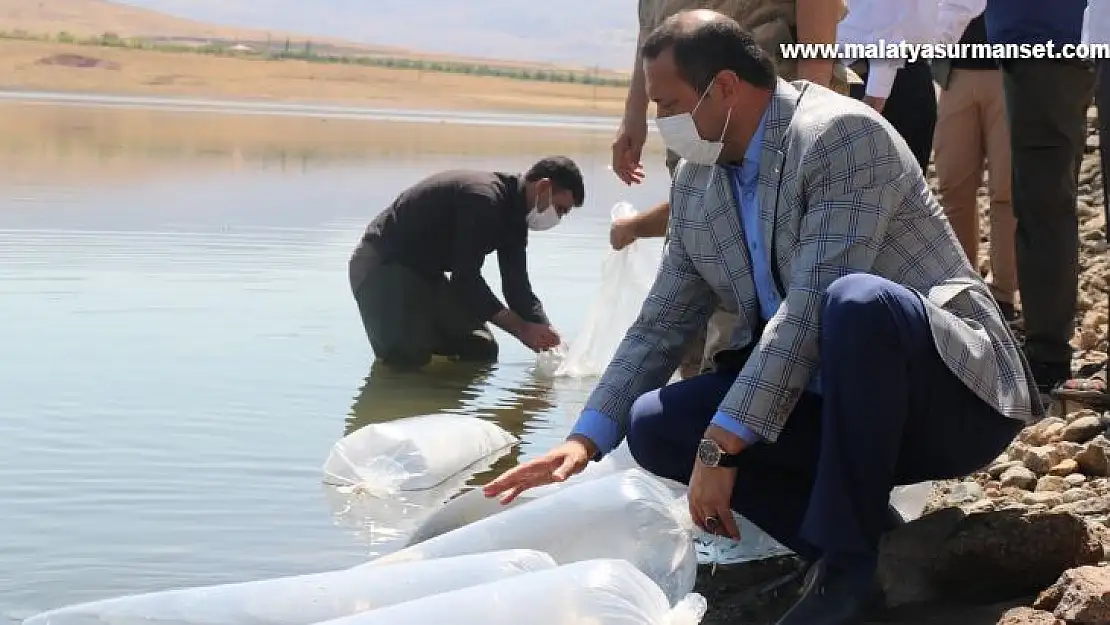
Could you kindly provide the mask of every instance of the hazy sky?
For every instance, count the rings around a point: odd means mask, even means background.
[[[624,69],[631,63],[635,40],[636,4],[633,0],[561,0],[557,2],[532,2],[528,0],[335,0],[119,0],[125,3],[223,25],[303,32],[384,45],[466,55],[568,63],[579,65]]]

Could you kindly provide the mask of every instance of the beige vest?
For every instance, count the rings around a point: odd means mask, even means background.
[[[701,9],[710,9],[731,17],[746,29],[775,62],[779,75],[787,80],[797,79],[796,60],[782,58],[780,44],[795,43],[793,33],[796,27],[796,1],[790,0],[639,0],[639,22],[641,39],[657,27],[668,17],[684,10]],[[863,82],[854,73],[839,63],[834,63],[833,90],[847,94],[847,84]],[[841,20],[847,15],[847,3],[841,0],[842,11]]]

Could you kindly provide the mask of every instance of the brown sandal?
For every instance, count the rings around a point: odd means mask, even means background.
[[[1063,382],[1052,391],[1052,396],[1056,399],[1063,401],[1073,401],[1089,405],[1094,408],[1110,408],[1110,394],[1107,389],[1107,372],[1106,363],[1099,366],[1097,371],[1086,377],[1079,377],[1070,379]]]

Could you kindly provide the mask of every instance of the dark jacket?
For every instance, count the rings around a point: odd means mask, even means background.
[[[494,172],[452,170],[435,174],[410,187],[370,223],[351,259],[352,288],[358,289],[358,275],[365,275],[364,265],[375,262],[401,264],[432,280],[442,281],[445,274],[450,274],[449,287],[463,305],[480,319],[486,320],[507,307],[528,321],[548,323],[543,307],[532,289],[527,271],[526,252],[528,230],[525,218],[530,208],[526,205],[523,180],[520,176]],[[502,304],[489,287],[481,272],[486,256],[497,251],[503,291],[507,306]]]
[[[1057,53],[1063,44],[1079,44],[1081,37],[1083,15],[1088,0],[988,0],[985,13],[987,34],[991,44],[1042,44],[1053,40]]]

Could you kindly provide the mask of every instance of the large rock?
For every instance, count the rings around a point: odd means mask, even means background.
[[[1035,609],[1051,612],[1055,617],[1076,625],[1104,625],[1110,622],[1110,568],[1086,566],[1066,571],[1055,584],[1041,593],[1034,604]]]
[[[1084,445],[1075,458],[1082,471],[1089,476],[1099,476],[1104,477],[1110,475],[1110,440],[1104,435],[1100,435]]]
[[[1060,433],[1061,440],[1079,443],[1085,443],[1089,441],[1102,433],[1107,428],[1102,422],[1101,417],[1095,414],[1089,414],[1078,418],[1065,426]]]
[[[959,508],[941,509],[895,530],[884,537],[880,550],[879,577],[889,607],[939,600],[990,602],[1033,595],[1054,582],[1066,569],[1098,563],[1104,557],[1101,536],[1094,527],[1074,514],[1052,511],[1030,512],[1019,508],[969,514]]]
[[[1047,612],[1026,607],[1019,607],[1006,612],[998,622],[997,625],[1066,625],[1066,623],[1055,617],[1051,612]]]

